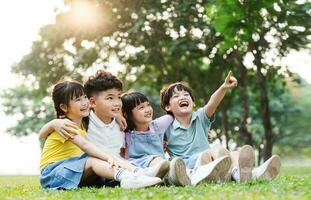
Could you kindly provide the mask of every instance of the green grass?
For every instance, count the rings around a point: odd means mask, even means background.
[[[282,168],[281,173],[276,179],[270,182],[266,181],[256,181],[240,184],[231,183],[215,184],[208,184],[196,186],[180,187],[161,187],[159,186],[146,189],[127,190],[119,188],[105,188],[101,189],[89,188],[85,188],[69,191],[54,191],[44,190],[39,186],[38,176],[0,176],[0,199],[54,199],[58,200],[63,199],[140,199],[158,199],[162,200],[167,199],[172,199],[176,200],[181,199],[254,199],[311,199],[311,167],[304,167],[292,168]]]

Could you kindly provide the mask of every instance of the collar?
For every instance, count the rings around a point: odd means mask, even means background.
[[[188,129],[186,128],[181,125],[179,121],[177,121],[176,117],[173,122],[173,129],[175,130],[179,128],[184,129]],[[192,115],[189,125],[189,128],[193,122],[197,117],[198,116],[197,112],[192,112]]]
[[[95,126],[103,128],[108,128],[112,129],[115,125],[117,125],[115,118],[113,118],[112,122],[108,124],[106,124],[99,118],[98,117],[94,112],[95,111],[91,111],[90,114],[90,121],[92,121],[93,122]]]

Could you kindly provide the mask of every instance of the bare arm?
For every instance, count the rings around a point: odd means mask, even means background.
[[[85,139],[86,138],[78,134],[76,135],[74,135],[70,140],[79,147],[79,148],[90,156],[97,158],[101,160],[106,161],[112,166],[110,167],[116,166],[114,167],[119,167],[117,163],[113,157],[106,153],[100,150],[97,146]]]
[[[123,114],[122,116],[121,114],[116,117],[116,122],[119,124],[120,128],[121,131],[125,131],[126,127],[127,129],[127,124],[126,120],[123,116]]]
[[[220,103],[224,97],[228,88],[237,87],[238,82],[237,82],[236,78],[235,78],[231,75],[231,71],[230,71],[227,76],[224,83],[215,91],[208,102],[205,107],[205,111],[208,117],[211,117],[215,112]]]
[[[58,132],[61,136],[65,138],[65,139],[72,138],[72,136],[78,134],[79,127],[73,122],[68,119],[54,119],[47,123],[40,129],[39,134],[39,138],[45,140],[49,135],[51,133],[54,131]]]

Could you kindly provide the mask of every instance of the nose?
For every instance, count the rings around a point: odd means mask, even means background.
[[[84,100],[82,102],[83,105],[88,105],[89,103],[89,99],[88,98],[84,98]]]
[[[121,107],[122,103],[122,101],[120,100],[116,100],[113,102],[113,106],[117,107]]]

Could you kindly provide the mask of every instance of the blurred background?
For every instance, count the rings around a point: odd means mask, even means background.
[[[1,32],[0,43],[1,63],[0,83],[0,153],[1,157],[0,174],[39,174],[40,144],[36,134],[43,124],[54,118],[53,106],[50,95],[52,86],[59,80],[69,78],[83,81],[99,69],[103,69],[113,73],[123,80],[126,89],[133,88],[146,94],[153,103],[156,116],[163,114],[159,106],[159,91],[163,85],[180,80],[187,81],[193,89],[197,107],[204,105],[209,99],[210,95],[221,85],[230,69],[239,82],[239,87],[228,92],[217,112],[216,119],[211,131],[215,137],[213,142],[221,144],[232,150],[244,144],[250,144],[256,149],[257,163],[261,163],[275,153],[282,157],[283,165],[311,166],[311,2],[306,0],[291,1],[275,0],[247,1],[249,0],[197,1],[188,0],[134,1],[116,0],[112,1],[98,0],[66,0],[62,1],[34,0],[23,1],[13,0],[2,3],[0,15]]]

